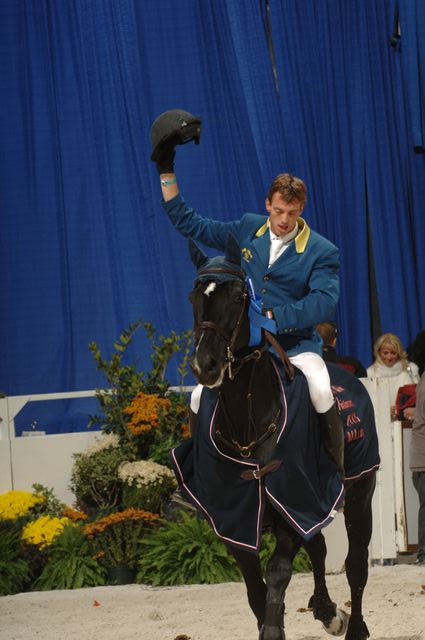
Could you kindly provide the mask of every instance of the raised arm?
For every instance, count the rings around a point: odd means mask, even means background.
[[[218,250],[224,250],[229,231],[236,237],[237,233],[238,221],[228,222],[223,222],[203,217],[187,205],[180,194],[174,169],[175,151],[177,145],[184,144],[192,140],[197,144],[200,138],[201,124],[200,118],[180,110],[174,110],[161,114],[152,125],[151,132],[152,151],[151,159],[156,165],[160,178],[164,209],[175,228],[186,237],[190,237]]]
[[[157,170],[159,174],[162,193],[164,201],[167,202],[176,196],[179,192],[176,176],[174,170],[175,147],[193,140],[197,144],[199,143],[201,128],[201,120],[198,116],[194,116],[188,112],[181,110],[170,110],[158,116],[151,127],[152,161],[156,163]]]

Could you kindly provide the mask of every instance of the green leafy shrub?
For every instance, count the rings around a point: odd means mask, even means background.
[[[170,409],[165,413],[160,415],[159,424],[159,428],[155,430],[153,436],[148,453],[148,457],[158,463],[164,465],[170,465],[169,457],[169,453],[171,449],[179,445],[183,439],[189,437],[189,422],[188,409],[190,401],[188,397],[182,393],[168,392],[166,397],[170,404]]]
[[[141,541],[141,555],[138,565],[139,569],[136,578],[136,582],[162,586],[203,583],[210,584],[241,580],[241,574],[236,562],[205,520],[181,511],[177,521],[162,521],[161,525],[152,531]],[[263,537],[260,553],[260,560],[263,571],[275,547],[275,538],[267,532]],[[308,556],[302,548],[293,561],[293,572],[310,571]]]
[[[32,486],[34,495],[42,499],[32,510],[33,517],[37,518],[40,516],[47,515],[55,517],[61,517],[63,511],[66,507],[65,503],[61,502],[56,496],[52,488],[48,488],[43,485],[35,482]]]
[[[15,594],[24,589],[30,579],[30,570],[29,563],[22,558],[21,541],[21,529],[20,524],[17,520],[13,521],[9,520],[0,520],[0,596]]]
[[[219,540],[205,520],[182,512],[178,521],[164,521],[161,526],[153,530],[141,541],[141,556],[138,564],[139,568],[135,582],[156,585],[170,585],[203,583],[210,584],[240,580],[241,576],[235,560],[228,553],[223,543]]]
[[[50,549],[50,557],[41,574],[32,586],[38,590],[71,589],[105,585],[105,570],[91,555],[89,544],[80,527],[71,523],[65,527],[63,531],[56,539]]]
[[[102,510],[108,510],[121,504],[122,492],[122,483],[118,476],[118,470],[121,464],[127,461],[126,453],[120,448],[111,446],[91,453],[90,451],[74,454],[74,463],[71,474],[70,488],[76,497],[77,503],[84,511],[94,507]]]
[[[165,379],[165,370],[170,359],[178,352],[183,352],[183,358],[178,367],[182,382],[186,374],[191,342],[191,330],[180,334],[173,332],[168,336],[155,337],[156,331],[151,323],[140,320],[126,328],[114,344],[114,352],[109,360],[103,358],[96,342],[92,342],[89,346],[99,371],[105,376],[108,386],[95,392],[102,413],[91,417],[89,425],[100,425],[105,432],[118,434],[121,447],[130,461],[142,457],[150,457],[149,448],[155,438],[154,433],[135,433],[127,427],[131,417],[125,410],[139,393],[154,394],[164,398],[171,384]],[[140,328],[144,329],[150,342],[152,366],[148,372],[138,371],[135,364],[124,364],[123,359],[134,335]],[[176,411],[176,421],[179,418]],[[170,428],[170,420],[167,427]]]

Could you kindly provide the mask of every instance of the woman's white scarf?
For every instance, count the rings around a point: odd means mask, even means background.
[[[377,377],[394,377],[400,374],[404,371],[402,365],[401,361],[396,362],[393,366],[389,367],[376,361],[374,365],[375,373]]]

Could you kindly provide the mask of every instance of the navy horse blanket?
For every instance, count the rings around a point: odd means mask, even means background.
[[[306,541],[333,520],[344,499],[344,489],[341,477],[330,460],[321,442],[317,415],[310,401],[306,378],[297,368],[293,381],[287,380],[279,361],[274,359],[280,383],[281,409],[273,460],[281,463],[278,469],[258,478],[245,479],[242,475],[244,470],[260,470],[261,464],[254,456],[242,459],[224,452],[215,436],[219,389],[203,388],[198,416],[198,424],[195,435],[171,451],[171,459],[179,485],[186,496],[209,522],[215,532],[223,541],[255,553],[260,550],[265,507],[267,500]],[[378,444],[373,409],[368,393],[360,381],[342,368],[328,364],[332,387],[341,412],[345,430],[345,457],[346,479],[353,480],[379,466]]]

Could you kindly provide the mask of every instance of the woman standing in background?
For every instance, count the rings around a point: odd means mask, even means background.
[[[401,377],[397,381],[398,386],[402,386],[410,383],[417,383],[419,379],[418,367],[415,363],[409,362],[400,340],[395,334],[389,333],[385,333],[379,337],[374,346],[374,352],[375,360],[367,369],[367,375],[370,380],[374,380],[377,378],[386,378]]]
[[[390,381],[390,387],[391,401],[390,410],[392,421],[397,419],[396,401],[397,393],[400,387],[409,384],[416,384],[419,380],[419,373],[417,365],[413,362],[409,362],[400,340],[395,334],[389,333],[385,333],[379,337],[374,346],[374,352],[375,360],[367,369],[367,375],[369,380],[377,387],[380,379],[385,379]]]

